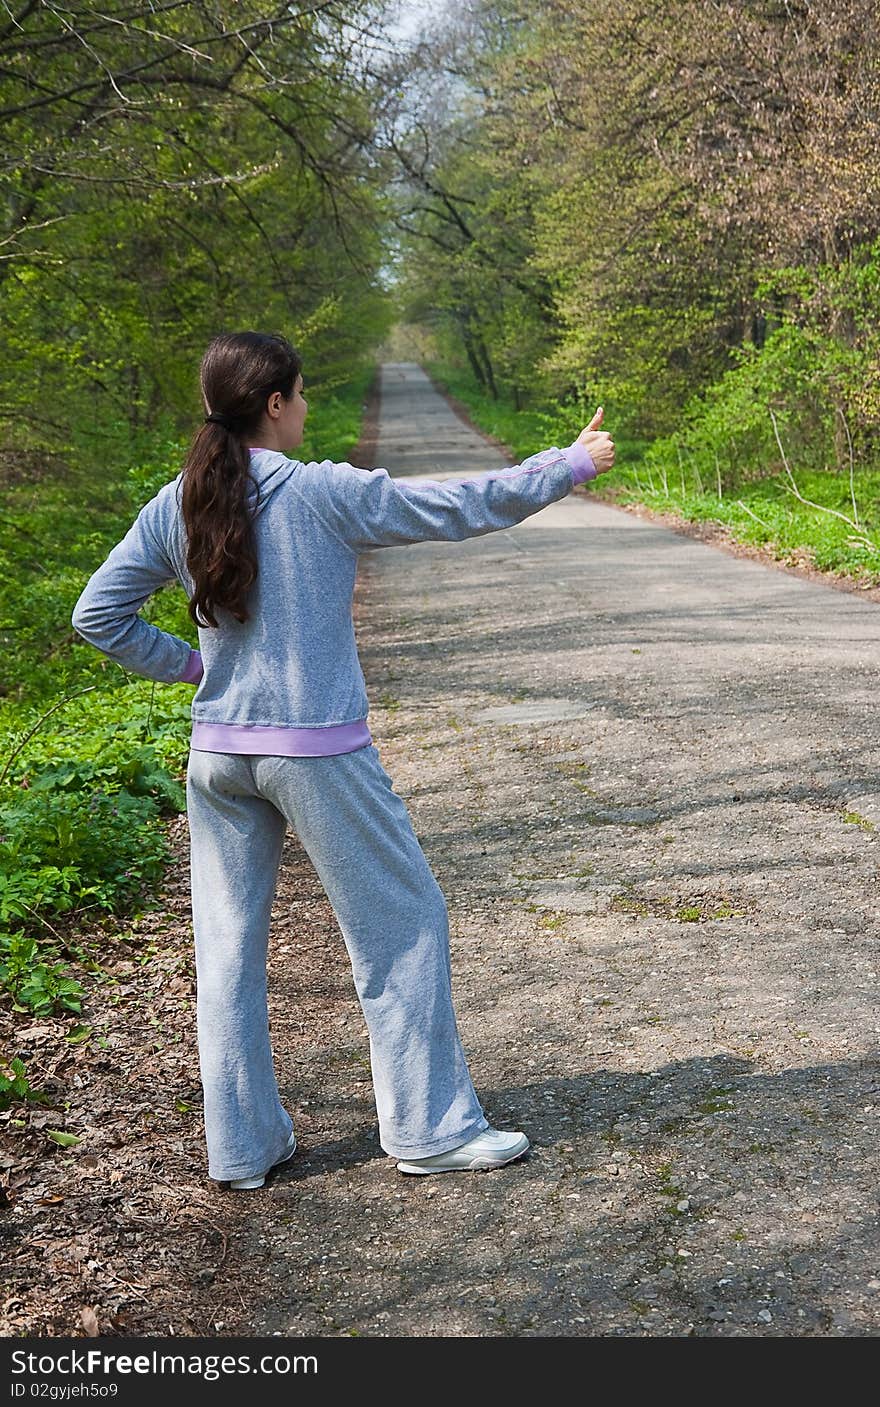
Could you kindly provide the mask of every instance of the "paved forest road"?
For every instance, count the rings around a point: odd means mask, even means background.
[[[364,1025],[340,967],[340,1029],[324,1049],[279,1056],[292,1109],[302,1097],[296,1060],[312,1063],[314,1127],[340,1129],[333,1167],[307,1133],[315,1155],[263,1193],[251,1233],[273,1268],[248,1302],[252,1333],[418,1336],[874,1336],[880,1329],[878,970],[880,783],[877,713],[879,606],[708,547],[593,501],[582,489],[512,530],[458,543],[379,549],[361,558],[356,615],[375,740],[450,905],[456,1010],[478,1092],[493,1124],[527,1130],[534,1146],[527,1160],[495,1173],[405,1180],[372,1141]],[[499,453],[460,423],[415,365],[385,365],[378,463],[396,473],[459,474],[503,464]],[[347,1060],[353,1084],[340,1083],[333,1108],[317,1114],[334,1060]]]

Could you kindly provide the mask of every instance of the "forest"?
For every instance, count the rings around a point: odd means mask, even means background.
[[[74,636],[69,614],[84,584],[143,504],[176,472],[201,415],[196,369],[207,340],[224,327],[283,331],[303,353],[310,410],[302,458],[348,459],[359,442],[366,399],[379,361],[416,360],[518,459],[546,444],[569,444],[600,403],[618,446],[618,468],[603,493],[610,501],[724,526],[738,540],[872,591],[880,584],[880,43],[875,0],[677,0],[600,5],[596,0],[458,0],[400,33],[401,6],[388,3],[108,3],[102,7],[12,0],[0,9],[0,211],[0,993],[8,1055],[0,1066],[0,1103],[20,1125],[45,1096],[45,1069],[19,1049],[15,1031],[37,1018],[61,1019],[70,1045],[99,1040],[87,1015],[114,953],[149,962],[129,929],[159,884],[169,853],[163,821],[182,812],[190,689],[133,678]],[[148,620],[191,639],[183,594],[169,587],[144,607]]]

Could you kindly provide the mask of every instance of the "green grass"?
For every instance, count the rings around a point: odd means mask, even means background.
[[[880,472],[861,471],[853,476],[860,531],[843,518],[854,519],[849,477],[824,471],[794,474],[799,493],[818,507],[802,503],[791,492],[786,475],[755,478],[727,491],[720,500],[716,493],[700,492],[686,477],[668,475],[665,489],[655,470],[651,479],[637,462],[619,464],[619,456],[606,491],[618,503],[641,503],[654,511],[675,513],[691,522],[721,523],[737,541],[768,549],[777,560],[848,576],[869,586],[880,584]]]

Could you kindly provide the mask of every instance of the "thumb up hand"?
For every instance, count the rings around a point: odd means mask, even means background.
[[[587,426],[578,437],[578,443],[584,445],[593,460],[599,474],[606,473],[613,467],[615,450],[613,441],[608,433],[598,428],[604,418],[604,409],[600,406]]]

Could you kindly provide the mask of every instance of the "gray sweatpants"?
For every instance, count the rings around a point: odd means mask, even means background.
[[[293,828],[315,868],[339,923],[367,1027],[381,1147],[392,1157],[421,1158],[453,1148],[489,1126],[476,1095],[458,1033],[452,1002],[447,904],[415,834],[404,800],[395,792],[373,744],[352,752],[320,758],[190,751],[187,772],[187,805],[191,850],[191,887],[197,982],[197,1020],[209,1177],[220,1181],[263,1173],[283,1155],[293,1124],[280,1100],[269,1037],[266,970],[270,917],[283,841],[288,824]]]

